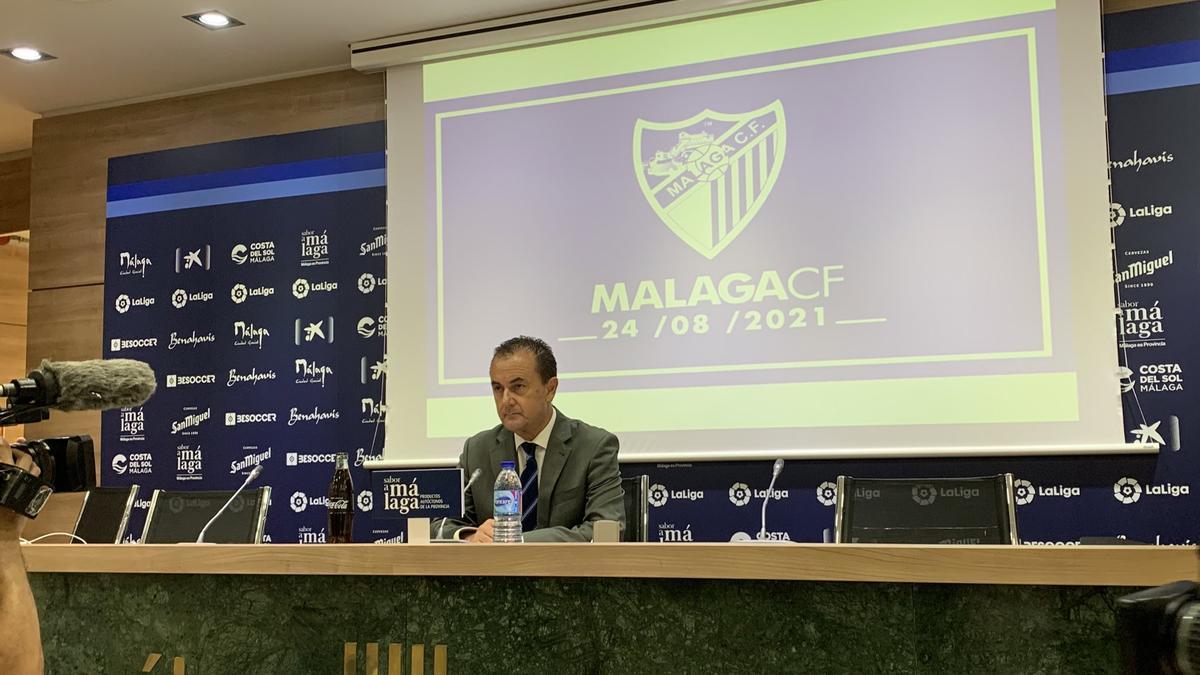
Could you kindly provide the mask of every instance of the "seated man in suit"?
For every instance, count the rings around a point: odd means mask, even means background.
[[[591,542],[593,523],[597,520],[614,520],[624,525],[623,493],[617,457],[618,441],[614,434],[563,415],[552,404],[558,384],[556,360],[549,346],[540,339],[523,336],[507,340],[496,348],[490,366],[491,383],[500,425],[467,438],[458,464],[469,477],[478,467],[482,472],[465,497],[464,520],[447,519],[446,532],[453,531],[455,537],[478,543],[491,543],[493,531],[493,488],[503,460],[516,460],[523,487],[523,534],[526,542],[572,541]]]

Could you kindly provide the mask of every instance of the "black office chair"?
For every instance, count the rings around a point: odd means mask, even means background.
[[[96,487],[86,492],[73,533],[79,539],[72,539],[72,543],[121,543],[127,529],[129,516],[140,487],[136,484],[125,487]]]
[[[960,478],[905,479],[867,479],[839,476],[837,482],[837,508],[835,514],[835,543],[984,544],[1018,544],[1013,493],[1013,478],[1010,473],[995,476]]]
[[[645,475],[622,478],[621,484],[624,491],[625,527],[622,533],[622,542],[649,542],[648,510],[649,477]]]
[[[195,542],[203,528],[234,493],[233,491],[176,491],[154,490],[143,533],[142,543],[157,544]],[[212,525],[205,536],[205,541],[213,543],[261,544],[270,498],[270,486],[244,491]]]

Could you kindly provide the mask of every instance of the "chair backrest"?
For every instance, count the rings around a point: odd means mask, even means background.
[[[125,535],[131,510],[135,502],[139,487],[137,484],[125,487],[96,487],[86,492],[73,532],[75,536],[87,543],[102,543],[107,544],[120,543]],[[80,543],[73,538],[71,542]]]
[[[142,543],[155,544],[194,542],[206,524],[233,495],[235,491],[176,491],[154,490],[142,537]],[[270,498],[270,486],[244,491],[209,529],[205,537],[206,542],[216,543],[261,544]]]
[[[649,540],[648,509],[649,476],[645,475],[622,478],[622,487],[624,491],[625,528],[622,534],[622,541],[629,542],[645,542]]]
[[[842,543],[990,544],[1018,544],[1012,474],[959,478],[907,479],[868,479],[839,476],[835,520],[835,542]]]

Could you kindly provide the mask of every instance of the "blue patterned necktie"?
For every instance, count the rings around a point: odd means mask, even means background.
[[[520,449],[525,455],[525,465],[521,475],[523,512],[522,517],[522,532],[528,532],[537,528],[538,474],[538,468],[536,456],[537,445],[531,442],[521,443]]]

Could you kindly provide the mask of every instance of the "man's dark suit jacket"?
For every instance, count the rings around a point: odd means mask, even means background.
[[[523,535],[526,542],[591,541],[593,522],[597,520],[613,520],[625,525],[624,506],[618,460],[618,438],[610,432],[567,417],[559,411],[541,464],[536,529]],[[444,532],[449,533],[463,527],[475,527],[493,516],[493,487],[500,470],[501,460],[516,460],[515,435],[499,425],[466,440],[459,464],[467,477],[478,467],[482,472],[466,495],[464,520],[447,519]],[[435,533],[441,524],[434,523]]]

